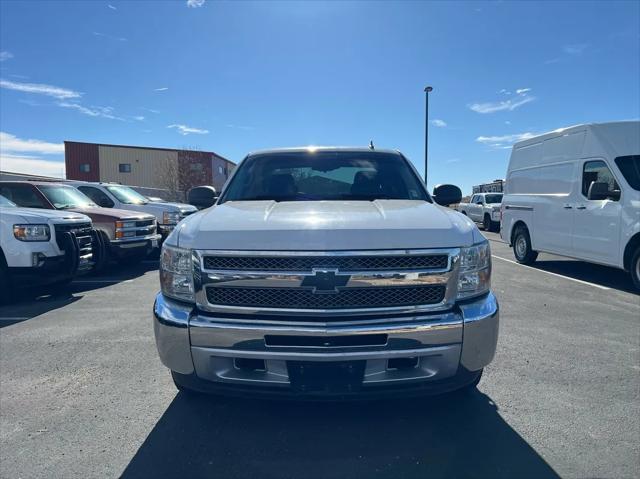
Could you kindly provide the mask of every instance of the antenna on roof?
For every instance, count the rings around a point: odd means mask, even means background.
[[[370,140],[369,147],[370,150],[374,150],[375,148],[373,141],[374,140]]]

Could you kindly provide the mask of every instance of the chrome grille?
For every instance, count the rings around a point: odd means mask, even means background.
[[[311,271],[315,269],[336,269],[342,271],[394,271],[417,270],[436,270],[448,268],[448,254],[436,254],[434,255],[394,255],[386,256],[382,255],[370,256],[302,256],[273,257],[267,256],[204,256],[203,261],[205,269],[219,271]]]
[[[443,301],[447,287],[443,285],[429,285],[427,286],[376,288],[345,288],[336,293],[324,294],[315,293],[312,289],[300,288],[254,288],[206,287],[207,298],[210,303],[215,305],[266,308],[303,309],[330,309],[375,308],[436,304]]]

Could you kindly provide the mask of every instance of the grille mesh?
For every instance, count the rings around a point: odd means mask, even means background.
[[[341,271],[388,271],[442,269],[448,266],[448,257],[445,253],[440,255],[410,255],[388,256],[322,256],[278,257],[252,256],[248,257],[238,256],[204,256],[204,267],[209,270],[260,271],[311,271],[315,268],[339,269]]]
[[[304,309],[343,309],[374,308],[434,304],[441,302],[444,298],[446,286],[442,285],[430,285],[426,286],[381,288],[348,288],[332,294],[321,294],[313,293],[311,289],[299,288],[245,288],[223,287],[208,287],[206,292],[209,303],[216,305],[245,307]]]

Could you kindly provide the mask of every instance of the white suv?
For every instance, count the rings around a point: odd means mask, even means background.
[[[127,210],[151,214],[156,217],[158,225],[158,231],[162,236],[162,241],[166,238],[180,221],[187,216],[198,210],[193,205],[178,203],[163,203],[153,202],[130,187],[123,185],[111,183],[79,183],[75,182],[74,186],[101,207]]]
[[[88,271],[92,266],[92,245],[93,239],[91,219],[85,215],[71,212],[19,207],[0,195],[0,299],[6,296],[10,285],[63,283],[71,280],[77,273]]]

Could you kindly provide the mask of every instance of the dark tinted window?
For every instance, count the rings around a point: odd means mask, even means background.
[[[119,172],[122,173],[130,173],[131,171],[131,164],[119,164]]]
[[[19,206],[34,208],[49,208],[49,206],[45,203],[32,186],[28,185],[0,185],[0,194]]]
[[[429,200],[421,181],[401,155],[389,153],[341,151],[310,151],[301,151],[263,154],[247,158],[239,168],[221,202],[230,201],[270,200],[281,201],[329,200],[363,200],[368,201],[379,199]]]
[[[640,191],[640,155],[634,155],[615,158],[615,162],[626,180],[633,189]]]
[[[106,194],[97,188],[86,186],[79,186],[78,189],[79,190],[100,206],[105,207],[113,207],[114,203]]]
[[[604,182],[608,184],[610,192],[619,191],[619,187],[611,171],[604,161],[597,160],[595,161],[588,161],[584,163],[582,182],[582,194],[587,197],[589,188],[593,182]]]
[[[485,195],[485,199],[486,203],[490,204],[495,203],[501,203],[502,201],[502,194],[487,194],[489,195]]]

